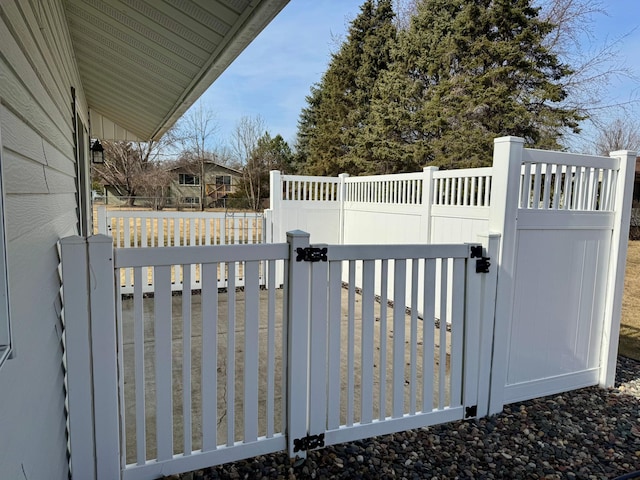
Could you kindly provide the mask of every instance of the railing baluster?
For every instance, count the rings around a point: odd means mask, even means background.
[[[206,375],[201,374],[202,422],[202,451],[208,451],[216,449],[217,435],[217,386],[218,382],[217,373],[218,364],[217,359],[218,351],[217,347],[218,300],[217,275],[217,263],[203,264],[201,276],[202,290],[201,300],[202,304],[202,359],[201,372],[210,372]]]
[[[192,407],[191,392],[192,384],[191,378],[192,332],[192,311],[191,284],[191,269],[184,265],[182,267],[184,273],[182,295],[182,386],[183,390],[182,401],[183,444],[184,454],[187,455],[192,452]]]
[[[412,415],[416,413],[417,393],[418,378],[417,371],[418,357],[417,353],[418,335],[418,269],[419,263],[418,259],[411,259],[411,292],[410,303],[411,307],[410,342],[410,384],[409,411]],[[424,380],[424,372],[423,377]]]
[[[143,301],[142,282],[142,273],[140,268],[135,268],[134,273],[134,289],[133,302],[134,324],[134,372],[135,392],[136,452],[136,460],[138,465],[144,465],[147,459],[146,444],[145,382],[145,361],[144,348],[145,344],[144,331]]]
[[[435,349],[434,328],[435,330],[435,310],[436,280],[436,259],[425,259],[423,283],[423,356],[422,360],[423,374],[423,379],[422,412],[429,412],[433,410],[434,363]]]
[[[268,297],[267,316],[267,377],[266,390],[267,394],[266,403],[266,418],[267,422],[266,433],[266,438],[273,438],[275,429],[275,407],[274,403],[275,383],[275,341],[276,307],[276,291],[275,278],[276,262],[273,260],[269,260],[267,268],[267,274],[268,278],[267,283],[268,287],[267,292]]]
[[[372,260],[363,261],[362,277],[361,320],[361,367],[362,371],[361,384],[361,423],[371,423],[373,416],[373,407],[374,355],[374,331],[375,317],[374,313],[375,269],[375,262]]]
[[[156,431],[157,457],[158,461],[169,460],[173,455],[173,413],[172,356],[172,320],[171,316],[172,306],[170,266],[156,266],[155,273],[154,317],[155,374],[156,388]]]
[[[379,368],[379,412],[378,419],[382,421],[386,418],[386,406],[387,398],[386,396],[387,382],[386,374],[388,366],[387,355],[387,340],[388,336],[387,332],[388,300],[388,259],[383,259],[380,264],[380,277],[381,281],[380,285],[380,329],[379,333],[380,343]]]
[[[329,302],[328,353],[329,357],[328,366],[328,411],[327,426],[331,429],[336,429],[340,424],[341,364],[340,360],[341,344],[341,323],[342,313],[341,309],[342,271],[342,262],[336,261],[329,264]]]
[[[235,407],[236,395],[235,391],[236,377],[236,368],[235,364],[236,346],[235,334],[236,328],[236,268],[237,264],[234,262],[227,262],[226,266],[228,270],[227,277],[228,287],[227,292],[227,355],[225,367],[226,371],[226,398],[227,446],[232,446],[235,441]]]
[[[354,363],[355,349],[355,276],[356,262],[352,259],[349,263],[349,270],[348,297],[347,304],[348,308],[347,327],[347,367],[346,371],[347,379],[347,400],[346,409],[347,413],[346,426],[352,426],[354,422],[355,367]]]
[[[393,318],[393,368],[392,373],[393,377],[392,418],[399,418],[403,416],[404,411],[405,361],[405,307],[406,277],[406,260],[394,260],[394,295]]]
[[[244,298],[245,302],[244,335],[244,409],[243,413],[244,429],[244,442],[251,442],[256,441],[258,437],[258,430],[259,360],[258,340],[260,337],[259,326],[259,305],[260,297],[258,275],[259,277],[259,261],[249,261],[244,263]]]
[[[448,288],[448,264],[447,259],[440,259],[440,282],[439,329],[439,337],[438,360],[439,364],[438,383],[438,393],[439,395],[438,408],[442,409],[446,407],[446,393],[447,387],[446,374],[447,352],[446,344],[447,342],[447,323],[448,319],[447,312]]]

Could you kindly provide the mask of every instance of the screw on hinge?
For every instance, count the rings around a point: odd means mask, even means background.
[[[305,248],[297,248],[296,251],[297,255],[296,260],[298,262],[302,261],[311,262],[327,261],[327,253],[328,249],[326,247],[322,248],[316,247],[309,247]]]
[[[298,439],[294,439],[294,453],[302,450],[311,450],[323,447],[325,446],[324,439],[325,433],[316,435],[303,437]]]
[[[489,263],[490,258],[488,257],[483,257],[476,260],[476,273],[489,273],[489,268],[491,265],[490,261]]]
[[[473,418],[477,416],[477,405],[473,405],[475,406],[466,407],[465,410],[465,419]]]

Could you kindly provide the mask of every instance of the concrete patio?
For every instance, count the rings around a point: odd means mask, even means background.
[[[374,418],[391,415],[392,373],[393,305],[386,308],[387,321],[385,330],[380,319],[380,303],[375,301],[374,352]],[[122,304],[123,315],[124,405],[127,463],[136,463],[136,403],[135,396],[133,302],[132,298],[124,298]],[[191,296],[192,313],[191,318],[191,416],[192,450],[200,450],[202,442],[202,413],[201,396],[202,366],[202,328],[201,295],[194,292]],[[173,413],[173,444],[175,453],[182,453],[184,448],[183,401],[183,342],[182,295],[173,295],[172,302],[173,353],[172,357]],[[145,298],[143,302],[144,320],[144,354],[146,438],[146,459],[155,458],[156,454],[154,323],[154,298]],[[231,444],[228,437],[227,368],[229,294],[223,291],[218,295],[217,350],[217,445]],[[235,349],[234,362],[235,390],[233,427],[236,441],[242,440],[243,417],[244,291],[237,291],[233,303],[235,310],[235,327],[233,331]],[[276,434],[285,430],[284,422],[283,381],[286,375],[282,362],[286,341],[283,337],[283,291],[279,288],[276,292],[275,351],[275,365],[274,430]],[[258,435],[267,434],[267,315],[266,310],[268,291],[260,290],[259,380]],[[354,397],[353,416],[354,422],[358,422],[361,416],[360,401],[361,350],[360,334],[362,323],[360,295],[355,294],[355,317],[353,332]],[[347,422],[347,406],[348,298],[348,289],[342,288],[341,351],[341,423]],[[437,408],[439,396],[439,329],[437,323],[434,327],[435,348],[434,371],[426,380],[423,376],[421,361],[417,361],[417,406],[422,405],[421,381],[433,381],[433,406]],[[405,313],[405,376],[404,403],[409,406],[411,349],[410,350],[411,317]],[[380,349],[385,338],[387,344],[386,401],[381,415],[380,394]],[[447,331],[445,398],[449,401],[449,348],[451,333]],[[417,323],[417,358],[421,360],[423,349],[422,341],[423,323],[420,319]]]

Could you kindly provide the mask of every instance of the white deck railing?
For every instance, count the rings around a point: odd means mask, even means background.
[[[114,237],[114,247],[119,248],[169,246],[196,246],[263,243],[263,213],[243,212],[228,213],[224,212],[164,212],[129,210],[108,210],[106,206],[102,205],[97,207],[97,219],[96,232]]]

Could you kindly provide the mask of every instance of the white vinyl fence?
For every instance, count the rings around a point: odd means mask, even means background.
[[[104,204],[97,207],[97,218],[96,233],[113,236],[115,248],[218,245],[263,243],[263,214],[247,212],[179,212],[131,210],[108,210]]]
[[[163,212],[132,210],[109,210],[102,204],[97,209],[97,233],[112,236],[115,248],[135,248],[175,246],[191,247],[195,246],[251,244],[264,243],[264,215],[259,213],[241,212]],[[201,265],[189,265],[189,277],[185,275],[185,266],[173,264],[170,268],[171,287],[173,291],[182,291],[185,278],[192,290],[201,289],[202,275]],[[235,286],[244,287],[244,270],[233,265],[222,263],[218,267],[218,286],[222,288],[227,287],[231,275]],[[132,294],[134,287],[134,269],[123,267],[120,278],[121,294]],[[140,281],[144,293],[154,292],[154,270],[144,267],[140,270]],[[266,277],[261,269],[260,274],[260,285],[265,285]]]
[[[592,384],[612,385],[615,366],[635,160],[634,152],[615,152],[605,157],[526,149],[523,140],[515,137],[495,139],[493,167],[444,171],[429,167],[418,173],[351,178],[344,174],[336,178],[290,176],[271,172],[271,209],[266,212],[267,241],[282,241],[284,232],[297,226],[297,214],[304,218],[304,227],[313,237],[327,235],[341,244],[399,244],[417,242],[429,244],[475,242],[486,243],[491,234],[501,237],[501,251],[490,261],[499,271],[498,298],[496,320],[501,325],[496,334],[497,342],[492,388],[496,406],[492,411],[499,411],[505,401],[516,401]],[[299,195],[294,190],[302,185],[308,192],[327,182],[337,183],[337,193],[329,198]]]
[[[235,245],[208,245],[207,226],[191,226],[183,219],[180,235],[162,233],[174,242],[152,244],[151,235],[115,249],[111,237],[70,238],[61,240],[64,306],[67,335],[66,360],[68,366],[70,443],[73,475],[90,480],[97,478],[148,479],[284,449],[293,457],[322,446],[451,420],[499,413],[505,404],[591,385],[613,386],[636,153],[624,151],[601,157],[525,149],[523,138],[505,137],[495,139],[493,167],[442,172],[430,167],[416,174],[355,178],[296,177],[271,173],[271,209],[265,213],[264,244],[229,241],[228,232],[216,237]],[[120,220],[116,239],[135,237],[141,221]],[[190,243],[182,243],[187,229]]]
[[[61,241],[65,302],[88,299],[90,319],[71,310],[66,319],[68,329],[90,331],[91,345],[67,345],[68,370],[74,388],[69,400],[73,425],[85,425],[71,432],[72,451],[78,444],[96,451],[97,478],[150,479],[285,449],[292,456],[305,456],[307,450],[325,445],[485,414],[488,408],[487,392],[478,379],[488,379],[493,314],[482,310],[481,292],[487,282],[495,287],[496,276],[476,273],[474,254],[479,245],[404,245],[391,250],[385,246],[313,246],[317,250],[326,249],[326,263],[302,260],[309,247],[309,234],[291,231],[285,244],[114,249],[110,237],[99,235],[86,240],[75,236]],[[181,296],[172,295],[171,265],[182,265],[187,278],[195,264],[202,270],[201,292],[192,291],[186,278]],[[223,291],[218,289],[221,263],[244,269],[244,288],[238,291],[232,283]],[[260,290],[260,272],[266,264],[272,285],[278,262],[288,271],[284,289]],[[132,299],[124,298],[112,279],[121,277],[121,269],[133,269],[135,279]],[[152,269],[155,278],[153,298],[144,298],[142,269]],[[374,285],[393,283],[394,296],[377,295]],[[91,480],[93,472],[80,470],[83,464],[79,458],[72,475]],[[352,281],[345,291],[342,280],[344,272]],[[91,277],[79,274],[89,268]]]

